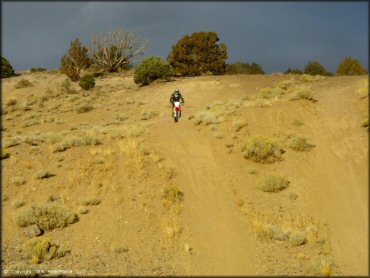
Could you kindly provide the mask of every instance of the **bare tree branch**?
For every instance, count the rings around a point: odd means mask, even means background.
[[[90,57],[96,66],[104,71],[113,72],[124,66],[133,64],[136,59],[143,54],[148,44],[148,40],[144,40],[135,33],[131,33],[123,29],[120,29],[116,31],[100,34],[93,36],[89,48],[89,53]]]

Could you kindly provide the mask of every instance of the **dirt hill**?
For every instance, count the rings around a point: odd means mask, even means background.
[[[245,75],[178,78],[171,82],[160,82],[144,87],[135,86],[131,76],[112,75],[97,79],[94,90],[83,92],[74,82],[70,87],[62,74],[40,73],[25,73],[20,76],[2,80],[2,140],[3,268],[8,274],[40,270],[47,274],[54,273],[104,275],[328,275],[368,275],[368,77],[321,77],[282,75],[249,76]],[[175,88],[179,88],[186,100],[179,123],[174,123],[168,98]],[[39,228],[42,234],[30,240],[35,234]],[[21,78],[31,83],[20,83]]]

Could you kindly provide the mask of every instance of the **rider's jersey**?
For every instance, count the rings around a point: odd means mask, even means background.
[[[184,100],[181,94],[182,93],[176,92],[174,92],[171,96],[170,101],[171,103],[178,102],[181,100],[181,102],[184,102]]]

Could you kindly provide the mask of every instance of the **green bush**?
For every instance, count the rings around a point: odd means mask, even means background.
[[[279,175],[270,175],[263,177],[258,184],[257,187],[261,190],[265,192],[277,192],[287,188],[289,184],[289,181],[285,178]]]
[[[319,63],[315,61],[309,61],[304,70],[305,75],[306,74],[313,75],[321,75],[325,76],[330,75],[332,74],[330,73],[326,70],[324,66]]]
[[[304,73],[300,70],[295,68],[292,68],[294,69],[289,68],[288,69],[285,73],[286,74],[293,74],[300,75]]]
[[[48,69],[44,68],[38,67],[40,68],[32,68],[31,67],[30,72],[34,73],[35,72],[46,72],[47,70]]]
[[[7,78],[15,75],[14,69],[13,68],[9,61],[6,58],[2,57],[1,58],[1,78]]]
[[[282,155],[284,151],[280,145],[280,144],[274,141],[267,137],[263,136],[255,136],[247,143],[243,149],[245,153],[244,157],[252,160],[256,162],[267,163],[272,163],[278,161],[282,159]]]
[[[147,85],[157,79],[168,80],[172,77],[174,73],[173,69],[169,63],[161,58],[156,56],[152,56],[144,59],[142,61],[134,70],[134,82],[143,85]]]
[[[94,77],[90,75],[86,75],[81,78],[79,84],[80,87],[85,90],[89,90],[95,87],[95,79]]]
[[[185,76],[196,76],[205,73],[211,73],[215,75],[225,73],[226,70],[227,48],[226,44],[216,44],[219,40],[218,35],[214,32],[198,32],[191,35],[186,35],[175,44],[172,46],[172,50],[168,56],[168,60],[170,64],[174,69],[176,75]]]
[[[78,81],[80,78],[80,74],[81,70],[89,66],[91,63],[87,53],[88,51],[86,47],[82,46],[78,39],[74,40],[76,41],[71,42],[70,48],[66,54],[62,57],[61,62],[61,72],[65,74],[73,81]]]
[[[337,75],[363,75],[367,74],[367,73],[366,69],[363,68],[358,60],[350,57],[345,57],[340,64],[337,69],[336,72]]]
[[[226,74],[265,74],[261,66],[253,62],[252,64],[240,62],[234,62],[236,63],[228,64],[227,63],[226,70]]]

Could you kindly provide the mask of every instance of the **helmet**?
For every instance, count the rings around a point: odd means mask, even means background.
[[[177,87],[175,90],[176,93],[179,93],[179,89]]]

